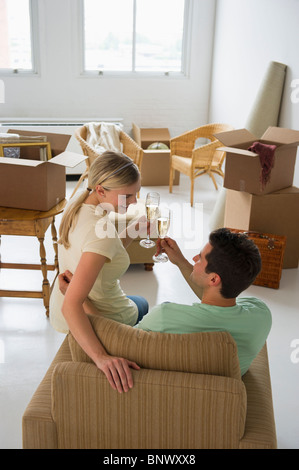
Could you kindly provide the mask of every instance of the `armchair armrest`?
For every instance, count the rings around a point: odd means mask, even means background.
[[[171,139],[171,142],[178,142],[180,141],[184,142],[188,142],[193,141],[194,144],[195,140],[201,137],[206,138],[207,136],[206,131],[202,131],[204,130],[201,128],[197,128],[190,131],[186,131],[186,132],[178,136]]]
[[[212,163],[214,154],[216,149],[222,145],[217,139],[216,141],[203,145],[197,148],[192,151],[192,164],[195,166],[210,166]]]

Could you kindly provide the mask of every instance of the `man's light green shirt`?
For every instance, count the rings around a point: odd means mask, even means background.
[[[239,297],[237,301],[236,305],[232,307],[221,307],[200,303],[194,303],[191,305],[186,305],[167,302],[156,306],[146,315],[136,327],[144,330],[168,333],[179,333],[177,334],[214,331],[226,331],[230,333],[234,339],[237,345],[241,371],[242,376],[247,371],[251,363],[263,346],[270,331],[272,322],[271,313],[267,306],[261,301],[253,297]]]

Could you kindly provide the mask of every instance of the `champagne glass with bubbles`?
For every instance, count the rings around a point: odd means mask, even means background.
[[[146,211],[147,221],[150,222],[157,218],[159,205],[160,203],[160,197],[159,193],[155,192],[148,192],[146,198],[146,203],[145,201]],[[140,245],[143,247],[147,248],[151,248],[155,246],[155,242],[152,240],[150,240],[150,236],[149,229],[147,233],[147,238],[140,241]]]
[[[157,218],[157,231],[160,239],[162,239],[166,237],[169,229],[170,221],[170,212],[169,208],[165,207],[160,207],[159,210],[159,214]],[[168,257],[166,253],[161,253],[153,256],[153,260],[156,262],[167,262],[169,258]]]

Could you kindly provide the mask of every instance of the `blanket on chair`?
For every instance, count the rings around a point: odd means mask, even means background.
[[[122,145],[120,141],[120,136],[121,126],[112,123],[100,122],[91,122],[86,124],[87,131],[86,142],[92,147],[100,154],[107,150],[111,150],[117,152],[122,152]]]

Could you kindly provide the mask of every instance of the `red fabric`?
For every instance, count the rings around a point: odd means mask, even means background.
[[[254,142],[248,149],[248,150],[258,154],[260,159],[261,169],[260,179],[262,190],[263,190],[270,179],[272,169],[274,165],[274,160],[276,145],[265,144],[258,142]]]

